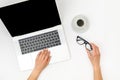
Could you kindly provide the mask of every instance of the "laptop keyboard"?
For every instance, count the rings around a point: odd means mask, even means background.
[[[61,43],[58,32],[59,31],[56,30],[49,32],[34,36],[22,39],[19,40],[19,42],[22,54],[24,54],[36,51],[46,48],[48,48],[56,46],[61,45]]]

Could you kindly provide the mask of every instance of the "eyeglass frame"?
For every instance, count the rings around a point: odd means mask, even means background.
[[[79,45],[84,45],[85,43],[85,48],[90,51],[94,50],[93,49],[91,44],[87,41],[81,37],[79,36],[77,36],[76,41]],[[81,44],[77,42],[81,40],[78,40],[79,37],[82,41],[83,41],[85,42]],[[88,44],[90,47],[90,49],[88,49],[86,45]]]

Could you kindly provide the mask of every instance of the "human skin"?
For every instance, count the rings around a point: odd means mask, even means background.
[[[101,71],[100,62],[100,54],[99,47],[97,46],[93,43],[91,43],[93,50],[92,51],[88,51],[86,48],[87,53],[93,68],[94,76],[94,80],[103,80]]]
[[[41,73],[49,63],[51,58],[50,53],[51,52],[47,50],[49,49],[44,49],[43,51],[39,52],[37,56],[35,61],[35,65],[33,70],[28,79],[29,80],[37,80],[38,78]]]
[[[49,49],[45,49],[39,53],[36,58],[35,62],[35,66],[33,70],[28,79],[29,80],[37,80],[42,71],[46,68],[49,63],[51,58],[50,55],[50,51],[47,50]],[[86,48],[87,53],[93,68],[94,76],[94,80],[103,80],[102,77],[100,65],[100,53],[99,49],[95,44],[91,43],[93,50],[92,51],[88,51]]]

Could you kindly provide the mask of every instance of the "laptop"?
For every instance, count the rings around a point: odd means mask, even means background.
[[[52,58],[51,59],[50,64],[59,62],[67,60],[70,58],[69,53],[68,47],[67,46],[63,28],[61,23],[57,8],[55,1],[56,0],[44,0],[40,1],[34,0],[35,1],[30,0],[32,1],[27,1],[11,5],[3,7],[0,8],[0,18],[6,27],[10,34],[13,40],[13,44],[14,44],[17,57],[20,69],[20,70],[24,71],[25,70],[31,69],[34,67],[36,55],[42,50],[46,48],[47,48],[50,50]]]

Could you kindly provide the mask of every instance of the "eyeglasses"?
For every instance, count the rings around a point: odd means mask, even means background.
[[[79,45],[84,45],[85,43],[85,48],[90,51],[92,51],[92,45],[87,41],[81,37],[79,36],[77,36],[76,41]]]

